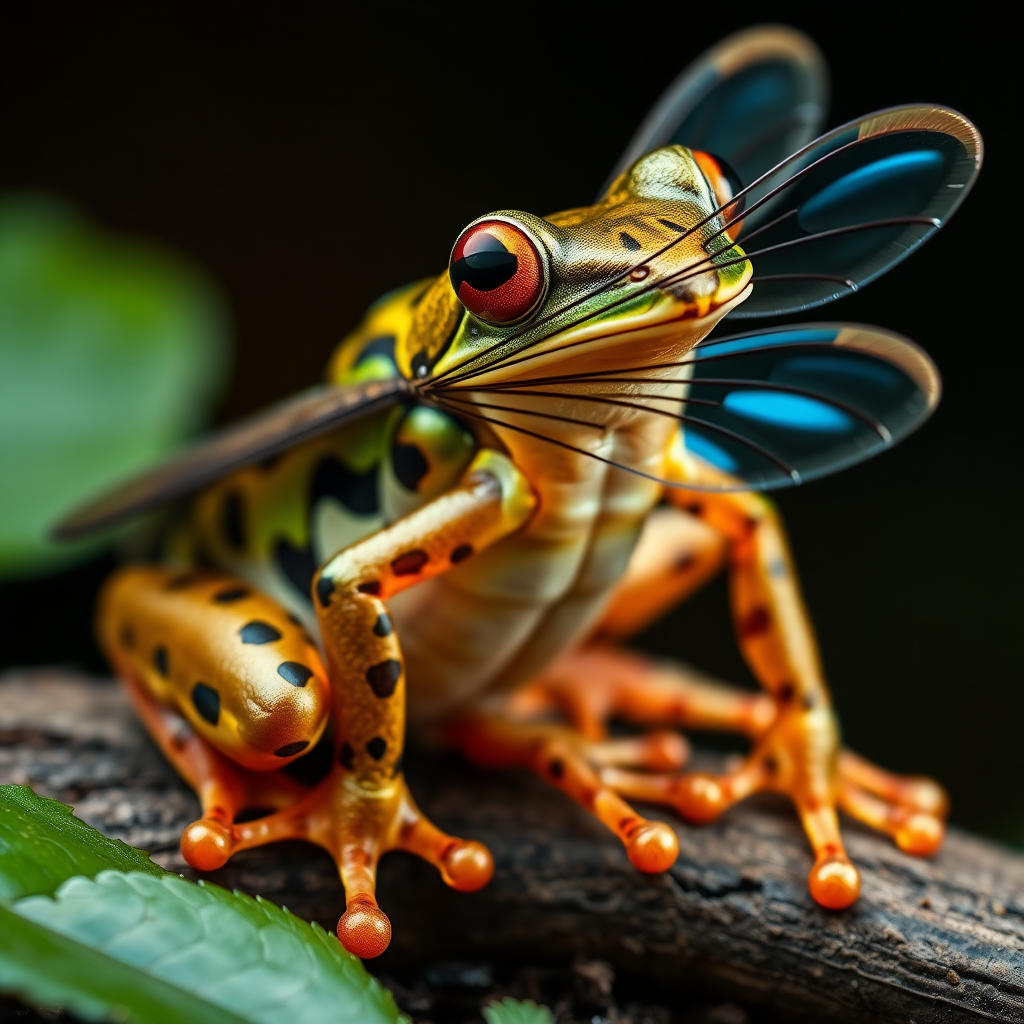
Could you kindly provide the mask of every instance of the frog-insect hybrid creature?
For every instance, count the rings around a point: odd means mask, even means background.
[[[930,780],[894,777],[839,748],[836,722],[779,517],[758,491],[798,483],[871,456],[918,427],[939,401],[939,376],[925,353],[880,328],[824,322],[707,337],[719,322],[810,309],[865,285],[930,236],[962,201],[981,165],[981,138],[959,113],[936,107],[899,107],[873,114],[814,140],[825,99],[824,65],[810,41],[789,30],[761,27],[726,40],[681,77],[654,109],[595,204],[545,217],[503,210],[471,223],[456,240],[447,272],[382,298],[333,356],[326,384],[218,436],[84,509],[62,525],[63,535],[79,535],[188,494],[196,496],[169,540],[164,564],[122,568],[101,593],[98,634],[152,734],[199,796],[203,814],[181,837],[185,858],[199,870],[216,869],[236,851],[295,836],[321,844],[336,858],[347,897],[338,937],[361,957],[384,950],[391,928],[374,895],[379,855],[399,847],[428,859],[456,889],[473,890],[489,881],[493,861],[483,845],[442,834],[416,807],[401,770],[407,704],[414,727],[435,732],[481,767],[527,766],[605,823],[641,871],[665,872],[679,852],[673,828],[641,816],[626,799],[668,804],[692,821],[707,821],[758,789],[792,797],[814,850],[809,890],[822,906],[842,909],[856,900],[861,882],[841,843],[836,807],[891,834],[904,850],[928,855],[942,842],[945,796]],[[754,694],[700,682],[684,669],[652,664],[616,644],[724,567],[728,567],[738,644],[766,692]],[[746,763],[722,776],[679,772],[686,754],[676,728],[734,729],[753,740]],[[332,747],[331,771],[310,789],[282,770],[324,738]],[[659,729],[633,739],[608,739],[610,715]]]

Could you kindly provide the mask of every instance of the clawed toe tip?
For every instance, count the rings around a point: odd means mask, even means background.
[[[183,855],[188,864],[197,870],[206,872],[216,870],[225,865],[230,857],[233,850],[234,842],[231,828],[222,822],[209,819],[201,819],[191,823],[182,834],[180,846]]]
[[[458,891],[467,892],[475,891],[486,885],[493,875],[494,869],[493,857],[487,847],[477,841],[462,841],[451,847],[444,857],[442,872],[444,880],[447,884]]]
[[[337,935],[343,946],[350,952],[362,959],[369,959],[379,956],[388,947],[391,937],[391,924],[386,914],[378,907],[369,903],[356,903],[348,908],[339,921],[337,928]]]
[[[638,829],[627,842],[627,854],[632,864],[639,870],[646,873],[661,873],[668,870],[675,862],[679,853],[678,839],[673,829],[663,822],[647,822]]]
[[[818,861],[811,870],[808,879],[811,894],[817,903],[829,910],[840,910],[851,906],[859,896],[861,882],[859,873],[852,863],[844,857],[828,856]]]

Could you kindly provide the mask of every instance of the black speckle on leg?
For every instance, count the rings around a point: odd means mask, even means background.
[[[551,777],[557,780],[560,779],[564,776],[564,762],[559,758],[554,758],[549,765],[549,770]]]
[[[247,597],[251,592],[249,588],[242,586],[232,586],[220,591],[214,595],[213,600],[215,603],[222,604],[232,603]]]
[[[350,771],[354,769],[354,748],[347,742],[343,742],[339,754],[339,763],[345,768]]]
[[[357,591],[371,596],[379,596],[381,592],[381,585],[379,581],[373,580],[362,583],[357,586]]]
[[[121,626],[119,633],[119,640],[122,647],[129,650],[134,648],[136,640],[133,627],[128,622]]]
[[[292,661],[285,661],[280,664],[277,669],[278,675],[294,686],[299,687],[305,687],[307,683],[314,673],[306,666],[298,662]]]
[[[392,696],[402,673],[402,663],[395,659],[388,659],[369,668],[366,673],[367,680],[375,695],[382,700]]]
[[[225,540],[230,548],[237,552],[243,551],[246,546],[247,534],[245,522],[245,510],[242,494],[237,490],[231,490],[224,497],[221,507],[221,529]]]
[[[153,655],[153,664],[157,671],[162,677],[167,678],[169,673],[169,661],[167,649],[162,645],[155,648]]]
[[[193,688],[192,695],[192,702],[199,715],[211,725],[216,726],[219,720],[220,704],[219,694],[216,690],[204,683],[198,681]]]
[[[351,470],[335,458],[327,456],[318,463],[312,482],[309,507],[313,509],[322,498],[330,497],[338,502],[353,514],[366,516],[376,514],[379,510],[378,483],[378,468],[376,464],[363,473]]]
[[[390,618],[386,613],[381,613],[378,617],[373,627],[374,634],[379,637],[386,637],[392,634],[393,628]]]
[[[400,555],[392,561],[391,566],[394,573],[398,576],[417,575],[429,561],[429,554],[424,549],[414,549]]]
[[[397,777],[402,772],[404,765],[404,751],[399,755],[394,764],[392,771],[392,778]]]
[[[283,745],[274,751],[275,755],[282,758],[290,757],[295,755],[306,749],[309,745],[308,741],[297,741]]]
[[[403,488],[411,492],[417,492],[420,484],[429,471],[429,461],[418,446],[401,443],[396,441],[392,446],[392,466],[395,477]]]
[[[795,688],[792,682],[788,681],[782,681],[776,689],[776,697],[782,702],[788,703],[792,700],[795,694]]]
[[[461,544],[454,549],[450,556],[450,561],[455,564],[467,559],[473,555],[474,549],[471,544]]]
[[[317,581],[316,586],[317,599],[322,608],[326,608],[330,603],[334,588],[334,582],[328,573],[322,573]]]
[[[366,750],[375,761],[380,761],[382,757],[386,754],[388,743],[381,737],[377,736],[366,743]]]
[[[295,589],[306,601],[310,601],[312,584],[317,567],[311,548],[297,548],[284,538],[279,538],[274,545],[274,558],[282,572]]]
[[[239,630],[239,635],[243,644],[258,645],[274,642],[280,639],[282,635],[275,627],[268,623],[259,620],[255,620],[248,623]]]

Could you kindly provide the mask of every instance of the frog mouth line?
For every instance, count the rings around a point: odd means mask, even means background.
[[[708,296],[706,302],[679,299],[668,288],[662,289],[671,302],[671,306],[655,315],[648,314],[631,317],[618,326],[593,322],[573,326],[538,340],[540,346],[512,353],[510,357],[476,368],[467,380],[456,379],[449,382],[423,382],[422,391],[440,398],[457,392],[484,391],[529,383],[537,372],[543,372],[550,364],[562,361],[570,350],[581,349],[580,358],[594,356],[608,347],[621,345],[624,338],[633,334],[637,343],[661,341],[675,328],[686,324],[697,325],[700,321],[714,319],[707,331],[700,333],[699,328],[692,333],[699,334],[696,345],[729,310],[744,300],[752,288],[748,283],[723,301],[716,301],[714,294]],[[645,368],[638,359],[628,371],[641,374]],[[585,368],[567,376],[576,377],[588,373]],[[518,364],[532,364],[516,370]]]

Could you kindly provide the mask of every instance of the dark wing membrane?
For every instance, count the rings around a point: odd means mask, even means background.
[[[349,385],[326,385],[308,390],[208,438],[161,465],[139,475],[74,512],[53,529],[54,538],[71,539],[115,525],[128,518],[195,491],[233,471],[280,452],[343,425],[396,404],[408,390],[408,382],[400,378]]]
[[[844,324],[814,324],[778,328],[702,342],[686,361],[692,372],[684,407],[683,440],[686,448],[711,468],[690,481],[693,487],[712,490],[769,489],[794,485],[866,459],[891,446],[922,424],[939,402],[941,387],[937,369],[923,351],[901,336],[873,327]]]
[[[721,157],[735,170],[743,184],[751,182],[813,139],[823,124],[828,92],[827,71],[821,53],[809,38],[791,29],[778,26],[758,26],[728,37],[697,60],[670,85],[631,140],[605,187],[634,161],[656,148],[677,143]]]
[[[814,307],[856,290],[895,265],[942,226],[967,195],[981,167],[982,143],[976,128],[960,114],[944,108],[914,106],[881,111],[828,133],[742,191],[743,212],[731,205],[725,211],[727,222],[743,221],[739,241],[752,263],[754,288],[750,297],[728,315],[736,319],[789,313]],[[728,238],[721,236],[721,246],[727,248]]]

